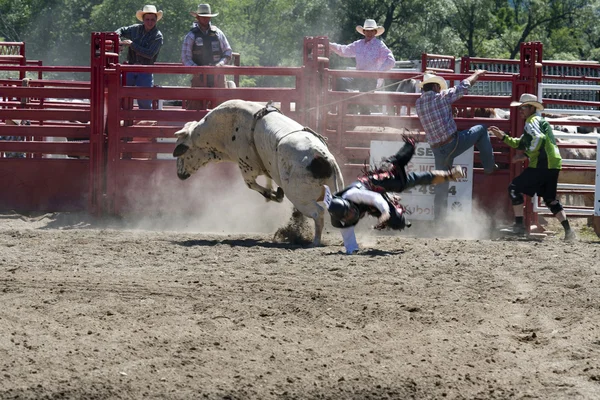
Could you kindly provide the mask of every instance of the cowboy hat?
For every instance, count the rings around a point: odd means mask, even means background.
[[[157,22],[161,19],[163,15],[163,11],[157,11],[156,7],[153,5],[144,5],[142,10],[138,10],[136,13],[136,17],[139,21],[143,21],[143,18],[144,14],[155,14],[157,18]]]
[[[364,26],[356,26],[356,31],[363,35],[364,35],[364,30],[375,30],[377,31],[375,35],[375,36],[379,36],[384,33],[385,29],[384,27],[378,26],[374,19],[366,19],[364,23]]]
[[[430,73],[426,72],[423,77],[423,81],[422,81],[419,86],[421,89],[425,85],[431,83],[436,83],[440,85],[441,89],[442,90],[446,90],[448,87],[445,79],[432,73]]]
[[[542,111],[544,108],[543,104],[539,102],[537,96],[536,96],[532,94],[525,93],[520,96],[520,97],[519,101],[514,101],[510,103],[510,106],[514,106],[529,105],[533,106],[538,110]]]
[[[214,17],[218,15],[218,13],[212,14],[211,12],[211,8],[209,4],[199,4],[196,12],[192,11],[189,13],[195,17]]]

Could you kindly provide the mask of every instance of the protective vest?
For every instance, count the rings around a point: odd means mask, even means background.
[[[194,27],[191,31],[193,32],[195,37],[192,49],[192,59],[194,63],[200,66],[207,65],[216,65],[221,58],[222,54],[221,44],[215,30],[211,27],[205,35],[198,27]]]
[[[367,214],[379,219],[381,215],[380,211],[375,207],[365,204],[358,204],[342,198],[343,194],[352,188],[356,188],[360,190],[369,190],[360,182],[354,182],[347,187],[333,195],[334,200],[337,199],[346,204],[332,212],[332,207],[329,208],[332,226],[338,228],[344,228],[354,226]],[[405,219],[405,208],[400,204],[398,200],[384,193],[383,197],[388,204],[391,216],[388,221],[375,227],[375,229],[382,229],[386,228],[398,230],[402,230],[407,227],[411,226],[410,222]],[[358,218],[353,221],[343,221],[339,214],[342,214],[342,208],[351,207],[355,209],[358,214]],[[338,203],[336,205],[340,206],[342,204]]]
[[[527,118],[524,129],[523,134],[520,138],[515,138],[505,135],[502,141],[513,148],[524,150],[529,160],[528,168],[555,169],[561,170],[562,166],[562,158],[555,140],[551,126],[545,119],[538,115],[534,114]]]

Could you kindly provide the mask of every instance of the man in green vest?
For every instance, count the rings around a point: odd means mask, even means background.
[[[523,236],[527,233],[524,225],[523,193],[529,196],[537,195],[543,198],[545,204],[562,225],[565,232],[564,241],[576,241],[576,234],[571,228],[565,212],[562,205],[557,198],[557,191],[558,177],[563,163],[551,127],[547,121],[536,112],[545,109],[534,94],[526,94],[521,95],[519,102],[513,102],[509,105],[518,107],[520,115],[525,121],[524,131],[521,137],[517,138],[510,137],[497,127],[491,126],[488,130],[509,146],[524,151],[513,157],[512,162],[519,162],[529,159],[528,167],[512,181],[508,188],[515,216],[515,222],[512,228],[500,230],[504,233],[519,236]]]

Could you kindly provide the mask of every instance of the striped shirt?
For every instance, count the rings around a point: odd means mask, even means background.
[[[421,96],[416,102],[416,110],[420,121],[425,133],[427,141],[430,145],[440,143],[448,139],[448,137],[457,131],[457,126],[453,117],[452,104],[468,93],[470,85],[469,81],[465,79],[456,86],[438,93],[431,91],[423,92]]]

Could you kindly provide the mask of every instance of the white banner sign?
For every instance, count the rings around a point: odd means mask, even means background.
[[[473,159],[473,146],[467,151],[455,158],[453,166],[462,166],[465,177],[457,182],[450,182],[448,201],[448,215],[472,212]],[[434,218],[434,185],[427,185],[423,186],[416,186],[401,193],[402,203],[411,213],[408,219],[419,220],[430,220]],[[407,166],[407,172],[422,172],[434,170],[435,166],[433,152],[427,143],[417,143],[415,153],[411,161]],[[370,165],[381,165],[381,160],[394,154],[404,145],[404,141],[371,141],[370,154]]]

